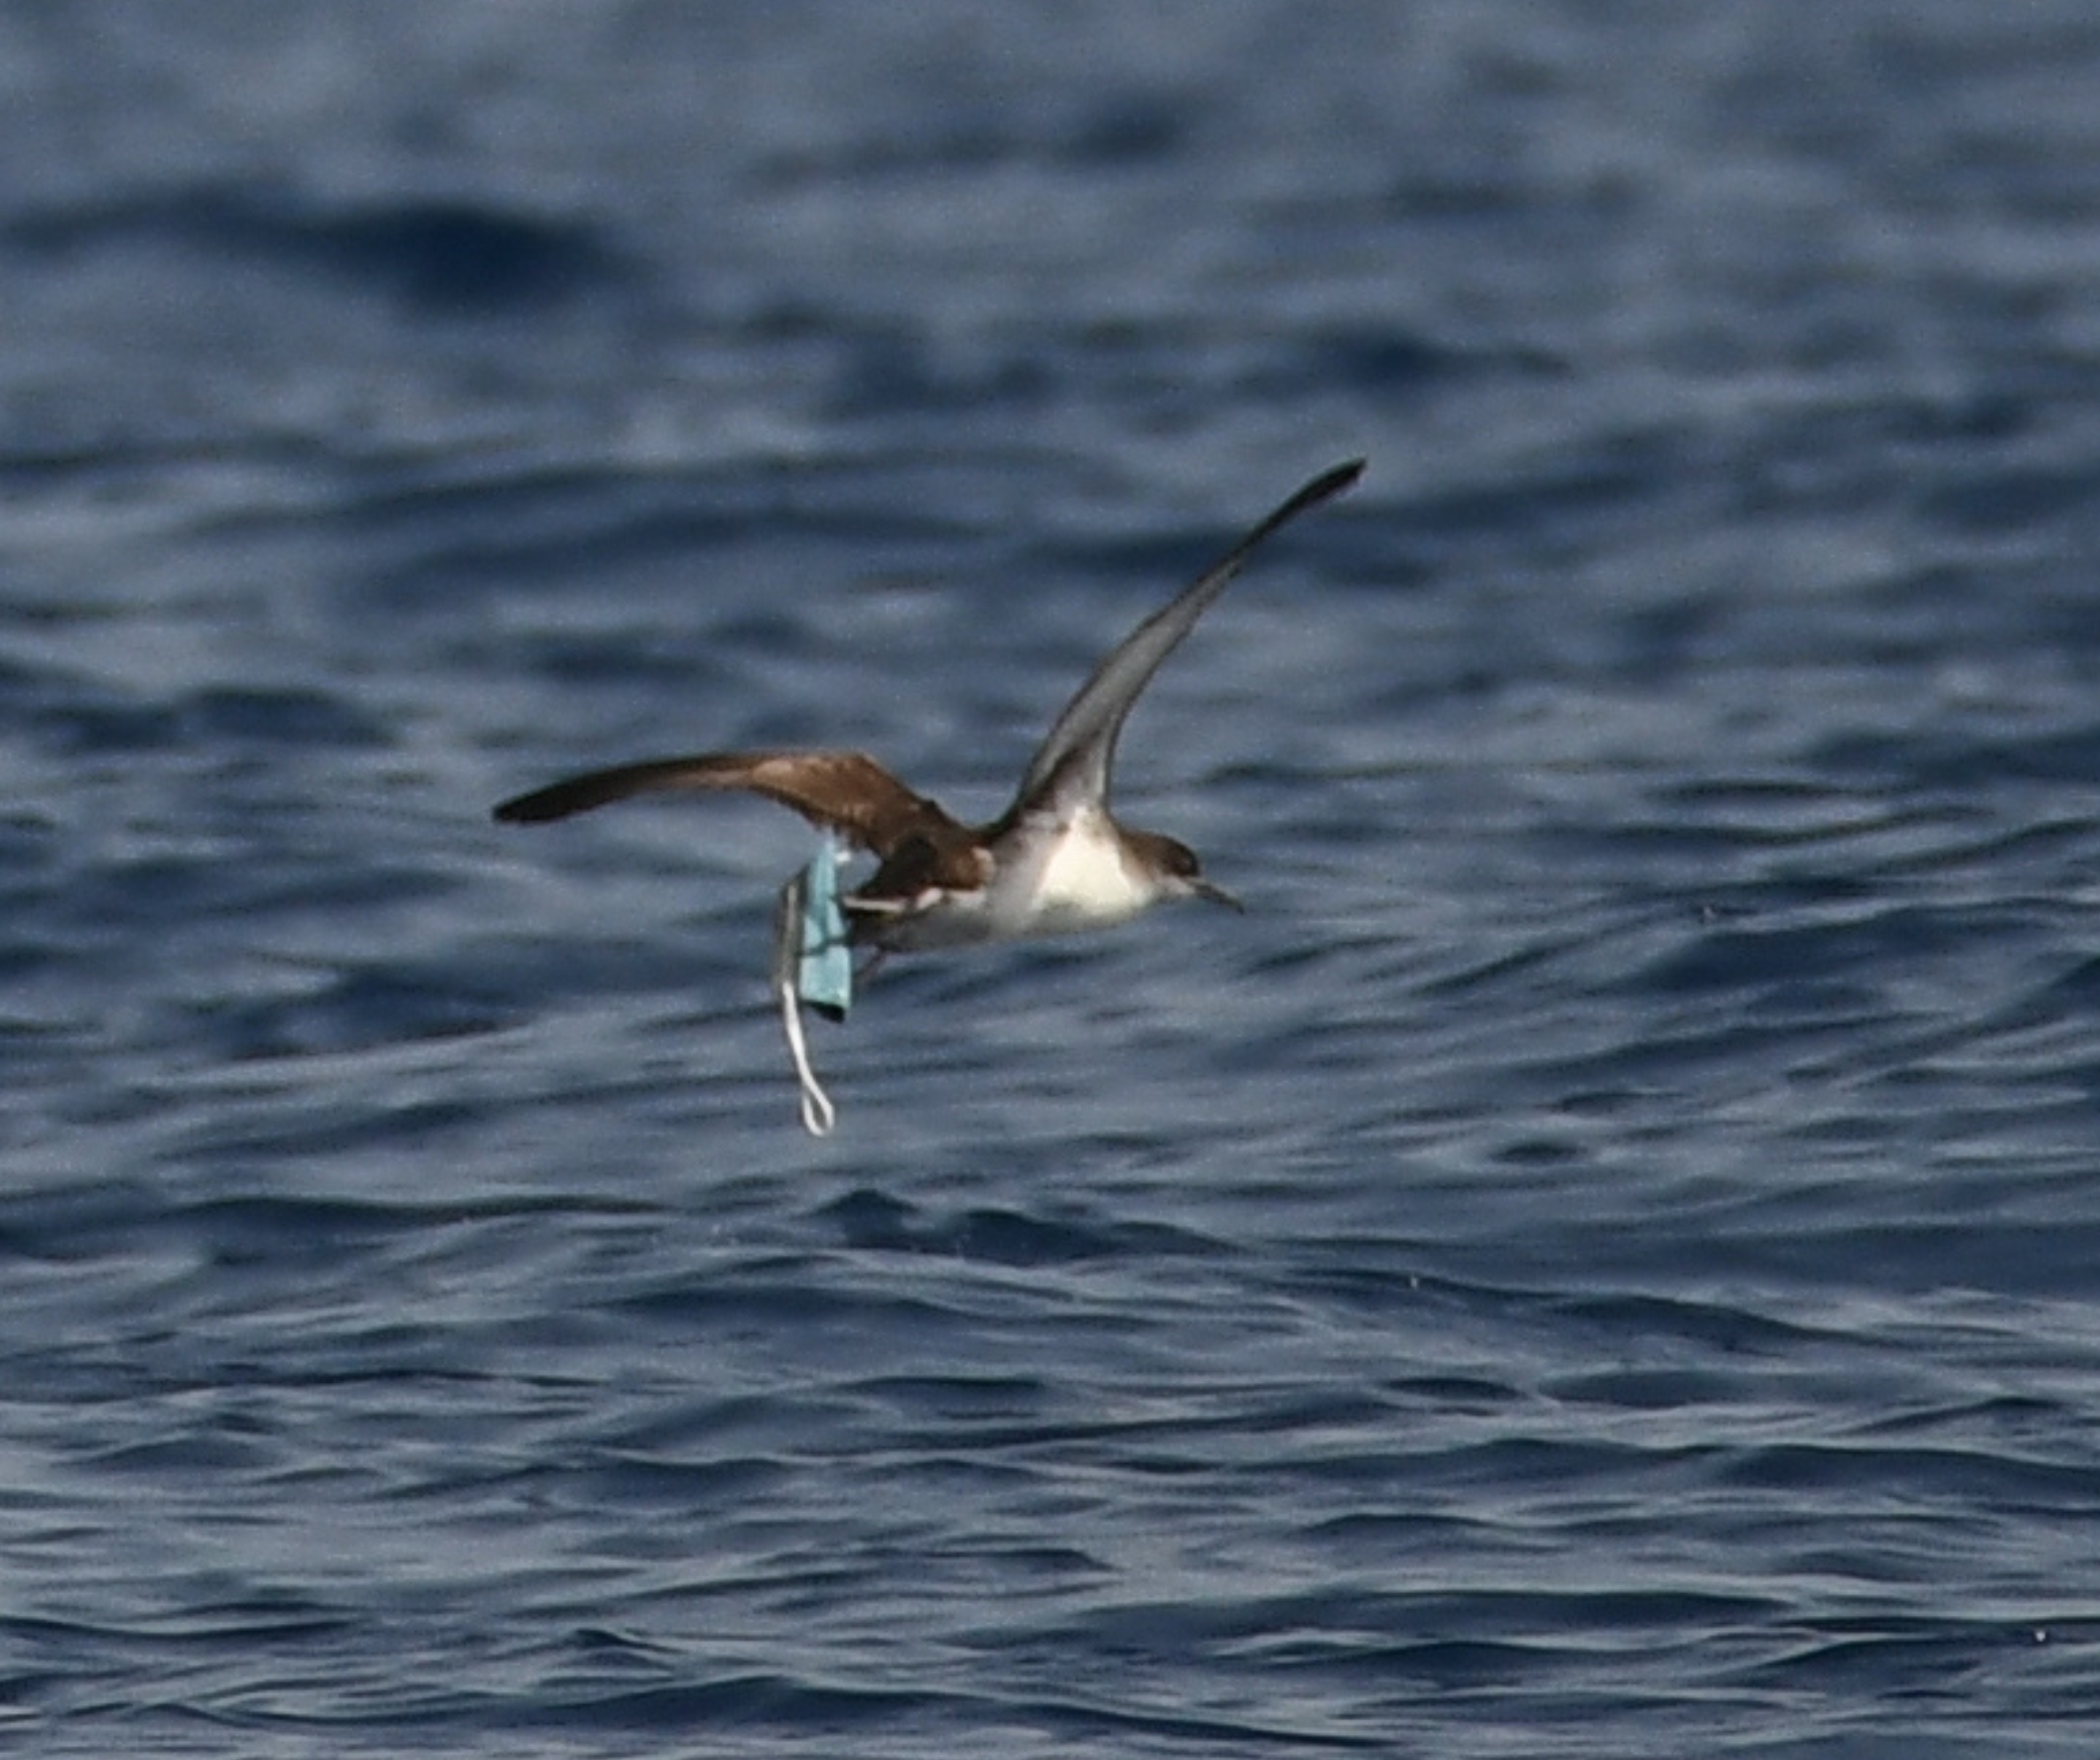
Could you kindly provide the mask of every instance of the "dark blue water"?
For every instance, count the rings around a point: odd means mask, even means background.
[[[2086,1756],[2100,1750],[2100,31],[2085,0],[1766,5],[483,6],[6,6],[0,38],[0,1742],[40,1755]],[[843,1111],[835,1139],[804,1138],[765,981],[770,898],[810,838],[764,804],[670,801],[529,832],[490,825],[491,802],[577,767],[717,745],[863,745],[965,816],[996,812],[1041,729],[1098,653],[1301,478],[1361,453],[1363,485],[1281,536],[1161,676],[1125,743],[1124,808],[1194,845],[1250,913],[1184,908],[1101,938],[898,964],[815,1048]]]

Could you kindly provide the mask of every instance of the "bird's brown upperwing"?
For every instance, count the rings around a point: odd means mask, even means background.
[[[909,846],[942,851],[969,842],[969,834],[932,801],[915,793],[865,752],[838,750],[772,751],[708,753],[635,762],[581,774],[500,803],[493,817],[507,823],[544,823],[643,793],[666,791],[750,791],[774,800],[885,861]]]

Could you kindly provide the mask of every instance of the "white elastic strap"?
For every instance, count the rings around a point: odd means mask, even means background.
[[[781,886],[775,912],[772,981],[780,1002],[782,1021],[798,1084],[801,1122],[811,1136],[828,1137],[836,1124],[836,1109],[816,1077],[808,1052],[801,1018],[799,982],[806,874],[800,870]]]
[[[793,983],[778,986],[783,1025],[799,1087],[800,1118],[806,1131],[818,1138],[830,1135],[836,1123],[836,1109],[818,1081],[808,1056],[798,998]]]

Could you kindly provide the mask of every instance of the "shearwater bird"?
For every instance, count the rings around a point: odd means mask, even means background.
[[[499,803],[493,817],[507,823],[542,823],[640,794],[662,791],[750,791],[780,803],[878,859],[873,876],[841,898],[852,944],[883,955],[1069,932],[1122,922],[1165,898],[1203,897],[1239,908],[1237,900],[1203,877],[1195,853],[1170,836],[1122,825],[1106,804],[1117,742],[1131,708],[1150,679],[1260,543],[1291,519],[1350,486],[1364,470],[1359,460],[1335,466],[1303,485],[1109,654],[1059,714],[1027,766],[1011,805],[993,822],[965,826],[862,751],[833,749],[727,751],[644,760],[578,775]]]

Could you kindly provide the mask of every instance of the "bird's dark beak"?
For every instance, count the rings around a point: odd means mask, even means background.
[[[1228,907],[1237,912],[1244,913],[1246,908],[1240,899],[1224,888],[1201,877],[1195,877],[1188,882],[1191,894]]]

